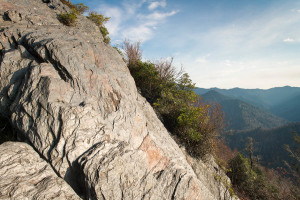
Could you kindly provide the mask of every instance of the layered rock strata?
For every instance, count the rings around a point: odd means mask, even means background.
[[[0,186],[0,199],[64,199],[81,200],[67,183],[56,175],[49,164],[44,160],[40,158],[38,154],[34,151],[32,147],[25,143],[11,142],[6,142],[0,146],[1,157],[0,158],[0,173],[1,177]]]

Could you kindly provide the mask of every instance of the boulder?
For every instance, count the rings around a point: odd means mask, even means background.
[[[78,16],[76,26],[72,27],[65,26],[58,21],[57,15],[70,9],[56,0],[43,1],[39,0],[0,0],[0,13],[2,17],[4,26],[0,37],[0,58],[1,64],[0,79],[0,114],[11,119],[12,124],[19,132],[38,152],[52,167],[56,174],[64,179],[82,198],[90,199],[217,199],[219,194],[215,194],[201,181],[187,161],[184,154],[157,117],[152,107],[138,92],[133,79],[126,65],[116,50],[109,45],[104,43],[99,29],[84,16]]]

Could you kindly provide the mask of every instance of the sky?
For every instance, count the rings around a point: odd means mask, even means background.
[[[234,87],[247,88],[257,88],[266,89],[274,87],[287,86],[285,85],[300,87],[300,0],[294,0],[163,0],[72,0],[73,4],[82,2],[90,7],[94,11],[101,13],[110,18],[106,25],[110,33],[112,45],[120,45],[125,38],[133,42],[140,41],[143,52],[143,59],[152,61],[174,57],[173,63],[177,68],[183,67],[197,87],[206,88],[216,87],[229,89]]]

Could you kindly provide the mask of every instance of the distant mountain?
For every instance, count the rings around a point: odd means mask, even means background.
[[[206,93],[202,95],[204,102],[211,103],[219,103],[222,107],[225,114],[225,120],[227,125],[228,125],[227,129],[240,130],[249,130],[254,129],[259,127],[264,128],[271,128],[280,126],[286,123],[287,121],[274,115],[267,111],[264,111],[259,108],[252,105],[241,100],[230,97],[223,95],[216,91],[211,90]]]
[[[196,88],[195,91],[197,94],[202,95],[212,90],[216,91],[222,94],[232,98],[238,99],[258,107],[264,110],[268,110],[274,114],[284,118],[287,120],[296,121],[300,121],[299,119],[300,117],[299,104],[297,100],[300,96],[300,87],[294,87],[287,86],[283,87],[277,87],[265,90],[263,89],[243,89],[239,88],[227,89],[212,88],[208,89],[200,88]],[[292,111],[292,113],[289,112]]]
[[[276,114],[276,115],[281,117],[290,121],[299,122],[300,120],[300,93],[299,95],[292,97],[284,101],[279,104],[272,106],[271,109],[272,113]]]
[[[288,153],[284,148],[283,145],[286,144],[290,145],[291,147],[295,147],[296,144],[294,142],[292,132],[300,133],[300,122],[296,123],[291,123],[278,128],[270,129],[257,129],[249,131],[241,131],[235,132],[229,135],[226,135],[226,140],[228,144],[232,149],[236,148],[241,151],[245,153],[244,148],[245,150],[245,145],[248,137],[252,137],[254,140],[254,155],[260,155],[262,158],[260,162],[263,165],[270,168],[285,167],[283,160],[290,161],[290,157]]]

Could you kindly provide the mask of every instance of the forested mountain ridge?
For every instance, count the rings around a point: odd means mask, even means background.
[[[288,120],[291,121],[295,122],[300,121],[300,94],[297,95],[292,97],[291,97],[280,103],[271,107],[270,111],[278,116]]]
[[[300,87],[294,87],[286,86],[284,87],[278,87],[267,89],[246,89],[238,88],[226,89],[212,88],[208,89],[200,88],[196,88],[195,91],[197,94],[202,95],[211,90],[214,90],[220,93],[229,97],[236,98],[246,102],[263,109],[266,110],[272,111],[276,106],[288,100],[300,95]]]
[[[227,130],[249,130],[254,129],[259,127],[264,128],[271,128],[280,126],[286,123],[287,121],[268,112],[234,97],[226,96],[214,90],[211,90],[206,93],[202,95],[204,102],[213,103],[218,103],[221,105],[225,115],[225,120],[227,124]]]

